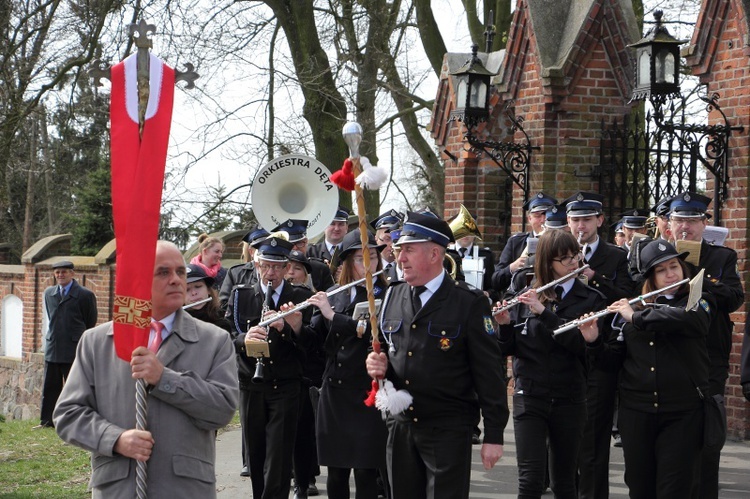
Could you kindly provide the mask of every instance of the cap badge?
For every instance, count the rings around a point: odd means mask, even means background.
[[[552,207],[550,211],[553,213],[557,213],[558,212],[558,208],[555,206],[556,207]]]
[[[276,240],[272,238],[270,242],[270,245],[273,247],[277,246],[277,244],[278,244]]]
[[[633,212],[633,216],[637,217],[638,215],[639,217],[639,214],[637,210],[634,210]]]
[[[663,244],[659,244],[658,247],[659,250],[663,252],[664,250],[665,252],[667,248]]]
[[[689,193],[685,193],[683,197],[683,199],[685,202],[689,202],[691,199],[691,197]]]
[[[542,199],[544,197],[543,193],[539,192],[538,194],[537,192],[537,198]]]
[[[287,226],[291,228],[291,226],[292,228],[294,224],[293,223],[290,219],[287,223]]]
[[[579,202],[584,200],[584,197],[582,193],[579,193],[576,198],[577,202],[578,200]]]

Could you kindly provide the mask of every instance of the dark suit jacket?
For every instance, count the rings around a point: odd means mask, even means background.
[[[49,320],[49,326],[46,337],[45,356],[45,362],[64,363],[72,363],[75,358],[77,345],[84,331],[95,326],[97,321],[97,305],[96,298],[93,292],[79,285],[74,279],[69,290],[62,300],[57,292],[58,285],[48,287],[44,292],[44,302]]]
[[[633,298],[635,284],[628,271],[627,253],[624,249],[600,239],[599,243],[595,252],[587,257],[587,261],[596,275],[587,284],[605,295],[609,304],[622,298]]]
[[[302,377],[302,365],[304,354],[291,327],[285,322],[282,332],[270,327],[268,338],[271,362],[265,362],[264,375],[265,383],[251,383],[256,367],[256,359],[247,355],[245,351],[245,338],[247,330],[260,322],[265,297],[258,282],[257,282],[251,286],[238,287],[235,291],[235,298],[228,303],[227,314],[233,329],[235,349],[238,355],[238,366],[240,385],[241,389],[263,389],[263,385],[272,382],[276,384],[283,382],[300,382]],[[296,304],[306,300],[314,293],[306,286],[295,286],[285,281],[278,304],[292,302]],[[303,324],[309,324],[313,309],[309,307],[303,311]],[[279,310],[277,305],[274,309]]]
[[[220,301],[220,310],[225,311],[235,289],[239,285],[250,286],[257,281],[257,274],[254,268],[254,262],[250,262],[233,266],[229,269],[222,285],[219,295]]]
[[[491,287],[501,295],[505,293],[511,282],[512,277],[509,265],[520,257],[526,245],[526,239],[530,236],[530,232],[518,233],[510,237],[502,251],[500,258],[494,268],[494,272],[491,278]]]
[[[308,245],[306,252],[306,256],[317,258],[327,263],[330,263],[332,257],[329,251],[328,251],[325,239],[324,239],[313,245]]]
[[[403,281],[391,284],[384,300],[381,318],[383,335],[391,340],[395,349],[388,349],[389,363],[387,377],[397,389],[406,389],[413,397],[413,405],[407,410],[393,417],[398,420],[438,427],[472,427],[478,423],[480,407],[484,422],[485,442],[503,444],[503,432],[509,416],[500,352],[493,329],[489,302],[481,291],[468,289],[468,285],[455,281],[445,274],[441,287],[415,315],[413,311],[410,286]]]

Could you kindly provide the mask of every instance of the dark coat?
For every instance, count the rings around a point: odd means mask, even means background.
[[[728,376],[729,362],[734,324],[730,319],[730,314],[739,308],[744,302],[744,294],[743,285],[738,273],[737,262],[737,253],[732,249],[722,246],[716,246],[703,241],[701,245],[701,253],[698,267],[705,269],[703,291],[711,293],[716,302],[716,313],[712,314],[711,331],[706,340],[710,362],[709,378],[711,394],[724,394],[724,387]]]
[[[324,239],[313,245],[308,245],[306,252],[306,256],[309,258],[316,258],[323,261],[324,263],[329,264],[331,261],[332,256],[328,250]]]
[[[350,291],[346,290],[329,297],[332,307],[336,313],[332,321],[328,321],[320,314],[314,315],[310,331],[325,344],[326,362],[323,384],[317,409],[316,432],[320,465],[348,468],[381,468],[385,466],[385,451],[387,439],[386,426],[378,410],[363,403],[371,386],[371,380],[366,372],[365,363],[371,344],[371,329],[368,321],[366,332],[360,337],[356,333],[357,321],[352,316],[356,304],[367,301],[367,289],[358,286],[354,300],[350,301]],[[378,288],[374,296],[381,299],[385,290]]]
[[[510,237],[507,242],[501,253],[500,258],[494,268],[494,272],[491,278],[491,287],[501,295],[505,293],[506,289],[510,286],[512,276],[509,266],[520,257],[526,246],[526,241],[531,234],[529,231],[525,233],[517,233]]]
[[[228,271],[223,281],[219,295],[220,307],[221,311],[226,311],[227,304],[232,298],[233,291],[239,286],[252,286],[257,280],[257,274],[254,268],[254,262],[250,262],[236,265],[231,267]]]
[[[653,413],[694,410],[702,403],[690,376],[705,393],[708,386],[708,356],[706,344],[711,316],[716,310],[715,301],[711,294],[704,292],[700,303],[694,310],[684,310],[688,297],[686,293],[672,299],[658,298],[658,308],[648,307],[633,314],[632,323],[623,323],[622,335],[612,334],[606,342],[600,338],[588,346],[588,353],[594,365],[603,370],[620,370],[619,392],[621,405],[634,410]]]
[[[544,312],[538,316],[534,315],[527,306],[520,304],[511,309],[511,324],[499,327],[499,342],[503,355],[513,355],[513,373],[515,380],[515,392],[538,397],[566,398],[572,401],[583,402],[586,394],[586,377],[585,342],[577,327],[553,337],[553,331],[565,323],[577,319],[585,313],[598,311],[605,308],[605,298],[603,294],[583,284],[580,280],[576,279],[572,287],[560,303],[547,303]]]
[[[228,303],[227,316],[231,322],[234,338],[234,344],[238,357],[238,365],[240,388],[247,390],[260,389],[266,384],[299,383],[302,378],[302,364],[304,360],[304,354],[291,327],[285,322],[283,330],[279,331],[270,327],[268,339],[270,354],[270,361],[264,363],[264,383],[251,383],[256,369],[256,359],[247,355],[245,351],[245,338],[247,330],[260,322],[265,298],[259,283],[257,282],[251,286],[237,287],[234,299]],[[292,302],[296,304],[306,300],[314,293],[306,287],[293,285],[285,281],[278,304]],[[303,325],[309,323],[313,310],[309,307],[303,311]]]
[[[314,288],[319,291],[328,289],[334,285],[334,280],[329,267],[323,260],[313,257],[308,257],[312,270],[310,274]]]
[[[48,330],[46,335],[45,358],[46,362],[71,364],[75,358],[77,345],[84,331],[96,325],[98,315],[96,298],[93,292],[79,285],[77,281],[73,280],[68,293],[60,299],[57,285],[48,287],[44,292],[44,302],[49,322]]]
[[[473,427],[479,422],[480,407],[484,423],[485,443],[503,444],[503,432],[509,416],[505,384],[501,364],[502,358],[493,330],[489,302],[482,292],[471,289],[445,275],[442,285],[421,309],[414,315],[410,286],[404,282],[391,284],[384,300],[381,318],[383,334],[392,341],[394,349],[388,349],[389,363],[387,377],[397,389],[406,389],[413,397],[413,405],[406,411],[393,417],[398,420],[438,427]]]
[[[624,249],[600,239],[597,249],[593,254],[586,256],[587,262],[595,273],[594,278],[587,284],[605,295],[608,304],[623,298],[633,298],[635,284],[628,271],[627,253]]]

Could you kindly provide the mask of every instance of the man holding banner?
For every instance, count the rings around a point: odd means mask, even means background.
[[[215,497],[215,431],[229,423],[236,410],[238,398],[235,355],[230,335],[218,327],[195,319],[182,309],[187,285],[185,262],[177,246],[161,240],[157,245],[152,285],[152,322],[149,345],[135,348],[129,364],[118,358],[115,349],[112,321],[84,332],[79,344],[77,356],[54,413],[56,429],[61,439],[92,452],[91,497],[132,497],[136,496],[135,461],[148,462],[147,494],[151,497]],[[148,430],[136,430],[135,379],[144,379],[148,385]]]

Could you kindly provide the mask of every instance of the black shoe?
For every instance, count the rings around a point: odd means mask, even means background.
[[[617,435],[614,435],[614,447],[622,447],[622,442],[621,437],[619,434],[615,434]]]
[[[246,466],[244,466],[241,471],[240,474],[240,476],[244,477],[248,477],[250,476],[250,472],[248,467]]]
[[[481,443],[479,435],[475,434],[473,434],[472,437],[472,443],[473,445],[477,445]]]
[[[315,484],[313,483],[308,486],[307,491],[307,496],[317,496],[319,495],[319,491]]]
[[[294,487],[294,494],[293,498],[296,499],[307,499],[308,495],[306,490],[301,490],[300,487]]]

